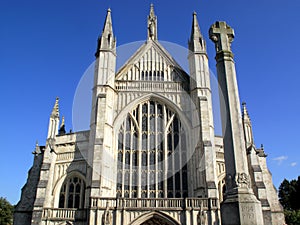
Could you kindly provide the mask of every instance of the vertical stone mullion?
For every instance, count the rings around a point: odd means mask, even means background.
[[[158,135],[157,122],[157,104],[155,101],[155,107],[154,111],[155,117],[154,115],[155,123],[155,140],[154,138],[155,142],[155,196],[157,199],[158,195],[158,172],[159,174],[158,169],[158,150],[157,148],[158,144],[157,139]]]
[[[168,81],[172,81],[171,73],[171,69],[169,64],[167,67],[167,79]]]
[[[163,69],[163,65],[162,58],[163,57],[159,56],[159,76],[160,76],[159,80],[163,80],[163,75],[162,77]]]
[[[167,128],[166,130],[167,121],[166,108],[164,104],[163,106],[163,137],[163,145],[164,163],[164,169],[163,167],[164,175],[164,196],[167,197],[168,193],[167,186],[167,182],[168,176],[167,178],[168,170],[168,160],[167,143]]]
[[[137,158],[138,163],[137,170],[138,168],[137,175],[138,173],[137,184],[137,197],[140,198],[141,196],[141,173],[142,163],[141,159],[142,149],[142,106],[140,103],[137,114],[138,113],[139,114],[138,119],[140,121],[137,121],[139,125],[138,141]]]
[[[171,138],[172,152],[171,156],[172,158],[172,169],[173,179],[172,177],[173,185],[173,197],[175,197],[176,193],[176,185],[175,180],[176,176],[174,175],[176,175],[175,164],[174,165],[175,161],[175,157],[174,140],[174,131],[173,127],[174,123],[174,119],[170,125],[170,128],[172,125],[172,128],[170,130],[171,134]]]
[[[178,121],[178,139],[179,137],[178,146],[179,162],[179,166],[180,170],[179,168],[180,176],[180,187],[181,197],[183,197],[183,173],[182,156],[182,151],[183,147],[182,149],[181,136],[181,124],[179,120]]]
[[[81,209],[83,207],[84,197],[83,192],[84,194],[84,184],[83,180],[79,180],[81,181],[80,184],[80,195],[79,193],[80,197],[80,202],[79,205]]]
[[[150,136],[149,132],[150,128],[150,115],[149,117],[150,111],[150,103],[148,100],[147,105],[147,132],[146,130],[147,134],[147,183],[146,181],[147,185],[147,196],[149,199],[150,184],[149,186],[150,182]],[[149,77],[149,74],[148,75]]]
[[[131,126],[130,133],[130,146],[129,159],[130,163],[129,168],[129,195],[131,198],[132,190],[132,178],[133,174],[132,169],[132,159],[133,155],[132,151],[133,147],[133,129],[132,129],[134,126],[134,124],[131,118],[130,121]]]
[[[126,118],[123,125],[123,142],[122,157],[122,182],[121,180],[122,184],[122,195],[120,196],[124,197],[124,184],[125,180],[124,178],[125,174],[124,170],[125,172],[125,158],[126,152],[125,147],[127,143],[126,142],[126,124],[127,116]]]
[[[69,189],[69,178],[66,183],[65,192],[65,196],[64,207],[67,208],[68,207],[68,203]]]

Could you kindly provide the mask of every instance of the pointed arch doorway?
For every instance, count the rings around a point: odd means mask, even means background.
[[[147,215],[143,215],[131,223],[129,224],[132,225],[180,225],[180,223],[176,222],[173,218],[169,217],[169,216],[159,212],[153,212],[149,213],[145,214]]]
[[[161,218],[152,218],[140,224],[143,225],[173,225],[173,223],[169,223],[169,222],[164,220]]]

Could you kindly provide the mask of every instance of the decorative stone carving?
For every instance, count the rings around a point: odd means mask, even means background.
[[[109,203],[107,200],[106,208],[104,213],[102,217],[102,225],[112,225],[112,214],[109,209]]]
[[[152,18],[149,22],[149,31],[151,39],[153,39],[153,37],[155,33],[155,23],[154,25],[155,22]]]
[[[250,182],[249,175],[248,175],[245,173],[237,173],[235,177],[235,180],[237,187],[242,187],[249,188],[250,186]]]
[[[200,208],[200,210],[198,214],[197,215],[197,225],[205,225],[206,223],[206,212],[203,211],[203,201],[201,201]]]
[[[205,225],[206,223],[206,213],[202,210],[200,211],[199,212],[197,216],[197,225]]]
[[[231,43],[234,39],[234,31],[229,25],[222,21],[217,21],[216,23],[212,25],[209,31],[209,36],[211,40],[215,43],[216,51],[216,52],[223,51],[227,51],[231,52]]]

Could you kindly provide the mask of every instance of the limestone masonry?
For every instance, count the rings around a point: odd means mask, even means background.
[[[231,44],[234,38],[234,31],[227,23],[219,21],[212,25],[209,31],[209,35],[216,49],[216,64],[220,88],[223,98],[220,102],[223,131],[223,137],[216,136],[214,129],[212,98],[206,43],[201,33],[195,12],[193,16],[192,29],[188,45],[189,75],[185,72],[159,42],[157,36],[157,18],[152,4],[147,19],[147,40],[129,59],[120,69],[116,72],[116,40],[114,36],[110,9],[108,10],[102,33],[98,40],[93,86],[90,130],[71,133],[66,133],[63,117],[60,121],[59,108],[59,99],[57,98],[50,117],[47,139],[45,146],[36,145],[33,165],[28,174],[28,179],[22,190],[21,198],[15,210],[14,225],[191,225],[270,225],[283,225],[285,222],[282,208],[278,200],[276,190],[272,183],[272,178],[266,164],[266,156],[263,147],[257,148],[254,143],[251,121],[245,103],[241,107]]]

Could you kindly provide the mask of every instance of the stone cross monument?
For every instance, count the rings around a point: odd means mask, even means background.
[[[234,30],[224,22],[219,21],[212,25],[209,32],[210,39],[215,43],[216,53],[217,70],[219,83],[224,99],[223,104],[221,100],[221,112],[224,140],[224,151],[226,171],[226,192],[225,199],[221,206],[222,220],[222,225],[236,225],[240,224],[245,225],[264,225],[261,207],[261,204],[253,193],[251,186],[246,153],[246,148],[242,123],[240,104],[236,76],[235,64],[233,60],[233,55],[231,49],[231,43],[234,37]]]

